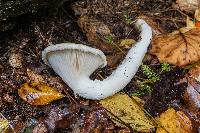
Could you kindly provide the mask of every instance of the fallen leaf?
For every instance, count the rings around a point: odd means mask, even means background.
[[[7,119],[0,113],[0,132],[3,133],[9,128],[9,123]]]
[[[184,99],[186,102],[189,108],[192,112],[198,112],[200,109],[200,84],[198,84],[198,83],[194,81],[190,81],[190,83],[189,83],[187,88],[184,94]]]
[[[100,133],[104,132],[106,133],[110,130],[113,130],[114,128],[114,124],[110,123],[108,119],[109,119],[109,115],[108,117],[106,110],[104,108],[100,107],[93,106],[89,108],[88,108],[83,115],[83,120],[82,120],[84,124],[83,125],[81,129],[81,133]]]
[[[127,95],[122,93],[118,93],[111,97],[101,100],[100,102],[104,108],[105,108],[114,115],[110,115],[114,123],[115,123],[119,126],[125,127],[124,126],[124,125],[118,121],[117,122],[116,117],[128,125],[134,130],[144,132],[148,132],[152,131],[153,128],[154,130],[154,125],[153,123],[145,114],[142,107],[137,102],[137,101],[131,98]]]
[[[190,69],[188,73],[189,73],[190,77],[194,78],[196,80],[199,82],[200,82],[200,65],[196,65],[196,66]]]
[[[118,53],[114,54],[114,53],[106,56],[108,66],[111,68],[113,68],[117,67],[117,66],[120,62],[123,57],[123,53]]]
[[[35,126],[32,132],[33,133],[48,133],[48,130],[45,124],[41,123],[40,123],[36,126]]]
[[[105,50],[112,50],[112,46],[110,44],[106,44],[106,42],[101,39],[106,39],[103,37],[111,36],[111,32],[108,26],[96,19],[91,17],[89,17],[85,15],[83,16],[82,16],[78,19],[78,23],[81,29],[85,32],[89,43],[93,44],[95,47],[104,51]]]
[[[199,23],[200,17],[199,9],[197,9],[196,11],[195,9],[194,20],[192,20],[188,17],[190,16],[187,16],[186,23],[186,28],[199,28],[200,26],[200,21]],[[184,27],[180,29],[185,29],[185,27]]]
[[[129,48],[133,45],[134,45],[136,41],[133,39],[122,39],[119,46],[126,47],[124,48]]]
[[[187,15],[186,22],[186,27],[191,28],[196,28],[194,21],[192,21]]]
[[[152,29],[154,35],[158,35],[164,33],[165,33],[165,31],[159,24],[154,21],[156,20],[154,20],[150,17],[143,15],[141,15],[137,18],[142,19],[144,19],[145,20],[147,24],[149,24]]]
[[[187,31],[185,33],[177,32],[161,35],[157,36],[153,39],[152,46],[151,51],[150,49],[151,54],[156,55],[158,58],[160,62],[166,62],[175,65],[179,66],[183,66],[194,63],[200,59],[200,29],[198,28],[194,28]]]
[[[136,96],[131,96],[139,105],[143,107],[145,103],[145,101]]]
[[[22,59],[23,61],[22,55],[18,52],[17,52],[14,50],[13,52],[12,50],[9,58],[9,64],[14,68],[21,68],[22,66],[22,61],[23,63]]]
[[[188,117],[182,112],[181,111],[177,111],[177,112],[172,108],[170,108],[159,116],[158,121],[162,127],[158,127],[156,131],[156,133],[191,133],[192,131],[192,124]]]
[[[66,104],[62,105],[64,104],[60,105],[59,105],[49,109],[50,108],[47,108],[48,112],[50,109],[50,112],[48,113],[48,117],[46,118],[45,123],[50,131],[53,131],[60,128],[71,128],[73,129],[75,125],[78,121],[78,114],[80,107],[80,105],[76,104],[64,105]]]
[[[44,83],[45,82],[42,76],[36,73],[30,69],[27,69],[27,74],[29,78],[32,82],[38,83],[43,82]]]
[[[191,12],[198,8],[200,5],[199,0],[176,0],[176,2],[178,6],[178,9],[179,7],[182,11],[183,10],[187,12]]]
[[[20,89],[18,89],[18,93],[21,98],[27,102],[32,105],[44,105],[48,104],[53,101],[63,98],[64,96],[55,89],[48,86],[42,83],[34,83],[30,84],[26,83],[22,85]]]

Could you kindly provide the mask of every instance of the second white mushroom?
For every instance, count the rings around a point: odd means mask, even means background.
[[[42,55],[44,62],[53,68],[53,69],[74,92],[80,96],[88,99],[99,100],[111,96],[116,93],[123,89],[131,80],[137,71],[143,59],[149,45],[151,41],[152,36],[152,32],[151,28],[144,20],[138,19],[135,24],[135,27],[141,32],[139,41],[131,48],[123,61],[111,75],[102,81],[98,80],[91,80],[89,77],[94,71],[100,67],[104,67],[107,63],[106,58],[103,52],[97,49],[93,48],[80,44],[69,43],[65,43],[54,45],[48,47],[43,51]]]

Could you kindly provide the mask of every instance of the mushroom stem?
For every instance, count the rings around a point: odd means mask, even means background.
[[[65,75],[61,73],[62,70],[55,65],[57,65],[55,62],[59,60],[61,61],[60,57],[58,58],[49,58],[48,62],[49,62],[53,68],[55,72],[57,72],[68,85],[72,88],[74,92],[82,97],[89,99],[98,100],[111,96],[124,88],[131,80],[137,71],[144,57],[148,47],[151,41],[152,35],[152,31],[150,27],[144,20],[138,19],[135,24],[135,27],[141,32],[139,41],[130,49],[125,58],[122,62],[112,74],[108,77],[102,81],[98,80],[94,80],[94,81],[89,78],[90,73],[83,75],[79,74],[80,76],[76,75],[75,79],[78,81],[74,81],[70,82],[69,80],[74,76],[70,77]],[[54,59],[55,63],[51,63]],[[100,56],[101,52],[98,51]],[[70,73],[69,69],[67,73]],[[93,70],[90,71],[93,72]],[[66,71],[65,74],[67,74]],[[105,66],[105,61],[104,64]]]
[[[93,81],[88,78],[84,80],[82,80],[84,84],[80,84],[80,89],[76,90],[79,95],[86,98],[91,99],[97,99],[97,100],[105,98],[109,96],[111,96],[121,90],[129,83],[136,73],[138,69],[141,64],[151,40],[152,36],[152,31],[150,27],[144,21],[139,19],[135,24],[136,28],[141,32],[140,35],[140,40],[130,49],[125,58],[115,71],[113,71],[111,75],[102,81],[96,80]],[[86,86],[85,83],[89,83]]]

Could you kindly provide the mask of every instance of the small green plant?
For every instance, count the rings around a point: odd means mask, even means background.
[[[142,82],[138,85],[140,85],[140,90],[141,88],[143,92],[148,94],[152,94],[151,93],[153,90],[153,88],[149,85],[146,83]]]
[[[115,48],[119,51],[123,53],[124,54],[125,54],[121,48],[116,44],[115,45],[113,36],[109,35],[104,37],[106,38],[105,39],[106,43],[114,47]]]
[[[153,90],[153,88],[147,83],[139,81],[139,86],[140,90],[136,91],[137,92],[132,93],[132,96],[140,96],[146,94],[151,94]]]
[[[161,73],[164,72],[169,72],[171,69],[170,65],[167,63],[162,63],[161,66]]]
[[[106,41],[106,43],[111,44],[113,43],[113,37],[110,35],[105,37]]]
[[[146,94],[151,94],[153,90],[152,85],[154,83],[158,81],[160,81],[160,79],[159,75],[154,72],[148,65],[142,64],[141,67],[143,74],[148,78],[144,79],[140,79],[138,82],[139,90],[133,93],[132,95],[135,96],[140,96]]]
[[[125,14],[123,15],[125,20],[126,24],[130,24],[129,25],[133,23],[133,21],[129,15],[127,14]]]
[[[148,81],[152,83],[160,80],[160,78],[148,65],[142,64],[142,67],[141,65],[143,72],[143,73],[146,77],[147,76]]]
[[[132,95],[133,96],[137,96],[138,97],[142,95],[140,91],[135,91],[137,92],[133,92]]]

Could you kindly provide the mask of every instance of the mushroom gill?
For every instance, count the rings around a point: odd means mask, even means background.
[[[105,98],[114,94],[123,89],[131,80],[137,71],[141,63],[149,45],[151,41],[152,35],[152,31],[150,27],[144,20],[138,19],[135,24],[135,26],[140,32],[140,40],[130,49],[125,58],[122,62],[112,74],[108,77],[102,81],[96,80],[92,80],[88,77],[99,67],[104,67],[107,63],[106,58],[103,52],[97,49],[86,46],[81,44],[65,43],[54,45],[49,46],[43,51],[42,55],[44,62],[53,68],[53,69],[74,92],[82,97],[89,99],[97,100]]]

